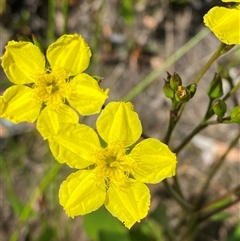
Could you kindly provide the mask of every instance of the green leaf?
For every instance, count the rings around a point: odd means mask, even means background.
[[[113,234],[117,237],[119,238],[125,236],[127,237],[128,231],[120,221],[114,217],[103,207],[100,208],[100,209],[84,216],[83,226],[84,226],[85,231],[89,237],[95,241],[96,240],[102,240],[107,241],[111,239],[106,240],[102,238],[107,236],[107,232],[111,238]],[[117,241],[121,239],[115,239],[115,238],[111,240]],[[128,240],[122,238],[121,240],[127,241]]]
[[[112,240],[117,241],[131,241],[131,240],[127,233],[122,233],[107,231],[100,231],[99,236],[99,240],[102,241],[114,241]]]
[[[240,240],[240,224],[238,224],[232,234],[233,235],[229,235],[231,236],[226,240],[229,241],[236,241]]]
[[[162,230],[160,226],[156,224],[153,220],[149,219],[148,218],[147,222],[142,222],[131,229],[130,228],[130,233],[131,241],[163,241],[162,234]]]

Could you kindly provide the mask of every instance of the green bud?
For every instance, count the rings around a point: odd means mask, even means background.
[[[174,97],[174,92],[171,88],[169,83],[170,82],[164,79],[165,83],[163,87],[163,91],[165,96],[168,98],[173,99]]]
[[[103,81],[104,77],[99,76],[95,75],[92,76],[98,83],[99,84]]]
[[[170,86],[173,90],[177,90],[178,86],[181,86],[182,85],[182,81],[180,76],[175,72],[174,73],[171,77],[170,80]]]
[[[182,86],[178,86],[177,91],[175,93],[175,97],[176,101],[184,103],[188,101],[191,97],[191,93],[190,92],[187,88]]]
[[[33,34],[32,37],[34,45],[36,45],[36,46],[40,48],[38,49],[40,49],[42,53],[44,53],[44,49],[42,44],[38,38],[37,39],[36,35]]]
[[[240,106],[237,106],[233,108],[230,113],[231,121],[235,123],[239,123],[240,125]]]
[[[214,101],[213,104],[213,110],[216,115],[220,117],[223,117],[225,114],[227,110],[227,106],[225,102],[221,99],[218,99]]]
[[[221,97],[223,94],[222,82],[222,78],[221,78],[220,74],[216,73],[215,74],[208,88],[207,93],[210,98],[211,99],[215,99]]]
[[[197,84],[191,84],[186,87],[190,92],[190,98],[191,98],[195,95],[197,88]]]
[[[167,73],[167,81],[171,81],[170,80],[172,76],[168,71]]]
[[[32,44],[31,38],[30,40],[27,36],[21,35],[17,35],[18,41],[23,42],[31,42]]]

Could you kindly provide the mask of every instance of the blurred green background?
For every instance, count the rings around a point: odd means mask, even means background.
[[[47,0],[0,0],[0,55],[4,54],[4,48],[9,40],[17,40],[20,34],[31,38],[33,34],[39,39],[45,48],[64,33],[77,33],[83,36],[89,44],[93,55],[87,73],[104,77],[100,86],[111,89],[109,101],[127,98],[132,101],[141,118],[145,135],[162,139],[166,131],[170,104],[162,93],[163,79],[167,76],[166,71],[172,73],[176,71],[180,74],[185,85],[189,84],[219,44],[218,40],[205,30],[202,20],[203,15],[214,5],[223,5],[222,1],[206,0],[149,0],[93,0]],[[85,216],[72,219],[67,217],[58,202],[58,189],[61,183],[73,170],[56,162],[51,155],[47,144],[35,130],[34,125],[24,123],[16,125],[1,119],[0,126],[1,155],[0,164],[0,240],[41,241],[71,240],[84,241],[98,240],[103,241],[159,241],[172,240],[171,228],[175,227],[184,212],[164,189],[162,183],[149,186],[152,193],[152,202],[149,215],[141,224],[137,224],[129,231],[116,219],[106,212],[104,208]],[[239,129],[237,125],[211,127],[196,137],[179,155],[178,174],[182,188],[190,204],[201,184],[206,177],[208,169],[214,164]],[[239,203],[213,217],[201,226],[196,237],[195,241],[238,241],[240,236],[239,215]],[[206,88],[217,69],[216,63],[205,76],[200,84],[195,98],[187,107],[170,143],[170,147],[174,148],[197,124],[205,111],[207,102]],[[233,148],[202,200],[204,204],[227,192],[239,184],[239,149]],[[239,47],[217,61],[229,70],[234,81],[239,80]],[[11,84],[1,68],[0,73],[0,94]],[[157,76],[151,79],[135,94],[128,93],[135,87],[140,85],[155,70],[159,70]],[[81,119],[81,121],[93,126],[96,117]],[[185,229],[188,223],[180,223],[179,232]],[[228,106],[232,108],[235,102],[228,100]],[[193,38],[195,39],[194,44],[187,42]],[[165,65],[171,56],[172,62]],[[174,55],[180,50],[181,56]],[[223,88],[228,88],[226,83]]]

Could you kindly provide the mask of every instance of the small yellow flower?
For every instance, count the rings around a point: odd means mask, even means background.
[[[150,203],[150,193],[148,187],[143,183],[157,183],[166,178],[175,175],[176,162],[176,155],[169,150],[168,146],[156,139],[152,138],[146,139],[140,142],[133,147],[132,146],[140,137],[142,130],[140,120],[131,103],[115,102],[110,102],[102,112],[97,120],[96,125],[97,134],[92,128],[82,124],[63,124],[56,134],[51,136],[49,139],[50,148],[54,156],[59,162],[68,164],[72,168],[81,169],[71,174],[62,184],[59,191],[60,202],[68,216],[73,217],[79,215],[83,215],[98,209],[103,204],[111,214],[115,216],[124,223],[127,228],[131,228],[134,223],[138,222],[146,216],[148,212]]]
[[[23,42],[9,41],[2,59],[2,66],[8,78],[15,85],[7,89],[2,96],[4,104],[1,116],[16,123],[24,121],[33,122],[38,118],[43,107],[45,111],[43,114],[56,114],[55,121],[65,119],[67,121],[76,123],[78,120],[78,115],[75,110],[82,115],[89,115],[98,113],[107,97],[108,90],[104,91],[100,88],[97,82],[89,75],[83,72],[88,67],[91,55],[89,47],[82,37],[76,34],[71,35],[64,35],[55,42],[51,44],[47,50],[45,57],[37,46],[29,42]],[[42,118],[42,125],[49,123],[44,123],[44,118]]]
[[[237,4],[236,6],[227,8],[228,7],[214,7],[211,9],[209,11],[204,17],[204,22],[206,26],[210,28],[210,29],[220,41],[228,45],[236,44],[240,44],[240,4],[239,6],[240,0],[221,0],[224,2],[234,2]]]

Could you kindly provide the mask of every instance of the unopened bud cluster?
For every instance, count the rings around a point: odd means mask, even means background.
[[[180,103],[184,103],[190,100],[194,95],[197,87],[196,84],[192,84],[186,87],[182,86],[182,81],[180,76],[175,71],[173,75],[172,75],[168,73],[167,79],[168,80],[164,79],[165,83],[163,89],[163,91],[166,97],[176,101]]]

